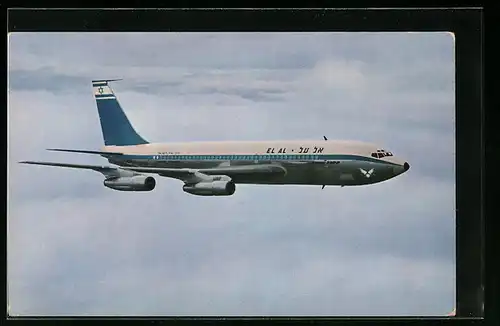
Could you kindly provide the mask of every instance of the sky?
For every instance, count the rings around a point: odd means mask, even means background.
[[[358,316],[445,315],[455,307],[455,82],[454,39],[449,33],[10,33],[8,43],[8,306],[10,315],[246,315],[301,315]],[[411,163],[409,172],[379,184],[357,187],[239,185],[232,197],[198,197],[183,192],[180,180],[159,178],[153,192],[127,193],[104,188],[102,174],[91,171],[16,164],[23,159],[106,165],[105,159],[94,155],[48,152],[45,148],[101,149],[103,142],[90,80],[124,78],[112,86],[133,126],[150,142],[173,142],[207,140],[270,140],[345,139],[376,143]]]

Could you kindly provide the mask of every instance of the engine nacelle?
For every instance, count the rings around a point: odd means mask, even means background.
[[[154,178],[149,176],[139,175],[135,175],[137,176],[126,177],[112,178],[104,180],[104,186],[115,190],[124,191],[151,191],[156,187],[156,182]]]
[[[234,194],[235,190],[235,183],[231,180],[220,180],[222,181],[202,182],[198,183],[189,185],[183,185],[183,191],[194,195],[205,196],[229,196]]]

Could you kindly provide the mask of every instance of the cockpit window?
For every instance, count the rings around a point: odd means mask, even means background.
[[[377,151],[371,154],[371,156],[377,158],[381,158],[389,156],[393,156],[392,152],[388,152],[382,149],[378,149]]]

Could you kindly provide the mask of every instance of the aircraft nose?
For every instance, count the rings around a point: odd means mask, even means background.
[[[410,166],[408,162],[405,162],[403,166],[405,172],[409,170]]]

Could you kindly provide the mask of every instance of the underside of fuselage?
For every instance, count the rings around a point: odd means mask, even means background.
[[[142,167],[189,169],[205,169],[223,167],[245,166],[254,165],[271,164],[283,166],[287,173],[281,174],[251,173],[253,174],[235,172],[230,175],[231,179],[238,184],[254,184],[281,185],[285,184],[296,185],[321,185],[344,186],[366,185],[383,181],[391,178],[392,172],[392,168],[385,165],[371,162],[349,161],[338,161],[333,164],[322,162],[301,162],[273,161],[227,161],[223,162],[219,161],[178,161],[144,160],[138,159],[130,160],[125,160],[117,158],[108,158],[110,163],[125,167],[129,166]],[[368,171],[372,169],[376,171],[367,177],[361,170]]]

